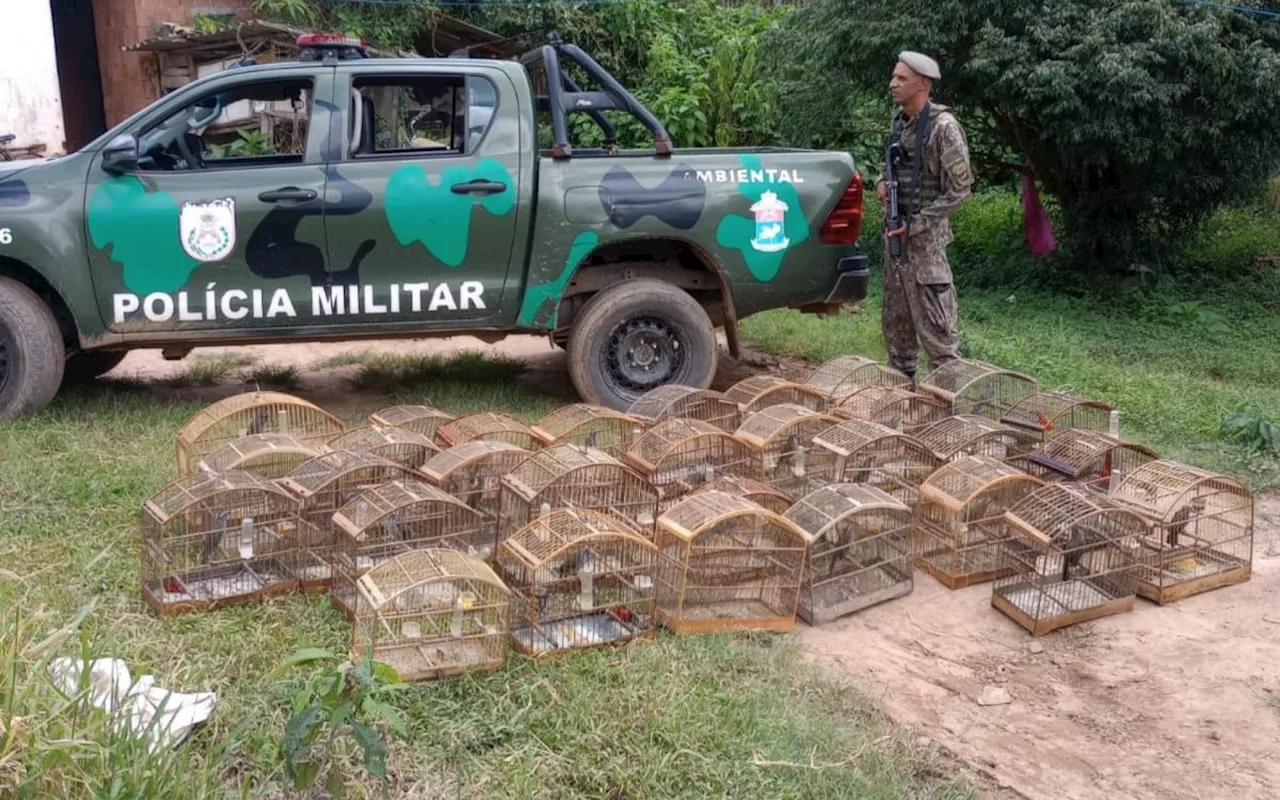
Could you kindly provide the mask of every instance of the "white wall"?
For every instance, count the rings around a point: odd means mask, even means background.
[[[65,136],[50,5],[48,0],[0,0],[4,9],[0,17],[0,134],[14,134],[18,137],[10,146],[22,146],[42,143],[46,145],[45,157],[62,153]]]

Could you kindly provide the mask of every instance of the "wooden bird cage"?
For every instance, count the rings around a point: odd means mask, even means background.
[[[496,547],[498,536],[502,478],[534,454],[528,450],[505,442],[482,440],[473,440],[450,448],[435,456],[423,467],[422,472],[428,482],[460,500],[466,505],[481,514],[484,520],[484,535],[491,548]]]
[[[666,419],[675,418],[693,419],[708,423],[728,433],[732,433],[740,426],[741,414],[738,406],[719,392],[669,383],[649,391],[632,403],[628,410],[628,415],[643,422],[648,426],[653,426]]]
[[[736,404],[743,419],[758,411],[771,406],[783,404],[797,404],[818,412],[826,411],[830,404],[825,393],[817,387],[790,381],[775,375],[757,375],[738,382],[729,388],[723,395],[730,401]]]
[[[875,423],[913,435],[929,425],[950,416],[949,407],[941,401],[905,388],[884,386],[869,386],[855,391],[839,400],[830,413],[845,419],[857,419]]]
[[[498,544],[539,516],[561,508],[609,512],[624,519],[651,539],[658,512],[659,491],[637,472],[601,450],[573,444],[558,444],[536,452],[502,479]]]
[[[917,432],[914,437],[944,462],[973,455],[989,456],[1001,460],[1008,460],[1031,452],[1038,443],[1037,437],[1023,430],[1007,426],[985,417],[973,415],[959,415],[943,419]]]
[[[750,448],[756,463],[756,477],[793,497],[804,495],[812,488],[830,482],[835,459],[830,452],[813,446],[813,438],[840,422],[839,418],[798,405],[787,403],[766,407],[748,416],[734,436]]]
[[[991,604],[1036,636],[1065,627],[1133,610],[1135,597],[1134,565],[1148,526],[1142,517],[1080,484],[1050,484],[1022,498],[1007,514],[1011,536],[1001,544],[1001,564],[1009,574],[994,583]]]
[[[845,355],[826,361],[803,382],[822,391],[833,404],[861,389],[871,386],[886,386],[907,387],[911,386],[911,379],[903,373],[883,363],[858,355]]]
[[[500,544],[497,555],[498,571],[514,594],[509,633],[514,646],[525,655],[541,656],[563,651],[624,642],[653,634],[655,623],[654,611],[656,548],[648,538],[615,515],[589,510],[561,509],[535,519]]]
[[[485,562],[492,554],[493,541],[484,538],[485,526],[482,516],[452,496],[421,481],[394,480],[363,491],[334,515],[333,523],[338,533],[334,561],[334,581],[330,596],[335,607],[352,617],[356,614],[357,584],[360,577],[379,564],[402,553],[424,548],[456,550]]]
[[[999,421],[1019,402],[1038,390],[1037,382],[1029,377],[985,362],[969,359],[957,359],[943,364],[919,384],[919,391],[945,402],[953,415],[976,415]]]
[[[343,423],[335,417],[312,403],[287,394],[272,392],[250,392],[229,397],[212,404],[194,415],[176,434],[178,474],[184,476],[196,471],[201,459],[231,441],[251,435],[270,433],[288,435],[305,444],[324,444],[345,430]]]
[[[430,406],[422,405],[396,405],[376,412],[368,416],[367,421],[369,425],[384,428],[401,428],[413,431],[434,441],[439,427],[455,419],[452,415]]]
[[[286,476],[305,461],[330,451],[327,446],[319,442],[304,443],[292,436],[279,434],[255,434],[231,441],[200,459],[199,466],[200,470],[207,473],[216,473],[230,470],[244,472],[266,480],[274,480]]]
[[[466,442],[478,440],[504,442],[531,451],[540,448],[540,442],[531,429],[513,416],[498,412],[484,412],[464,416],[440,426],[436,434],[437,443],[443,448],[450,448]]]
[[[627,414],[602,406],[583,403],[565,406],[544,417],[533,426],[532,430],[541,447],[564,443],[586,445],[601,450],[616,459],[621,459],[646,426],[644,422]]]
[[[1016,403],[1000,420],[1004,424],[1031,432],[1043,442],[1048,441],[1055,434],[1071,430],[1084,430],[1106,433],[1111,431],[1114,408],[1106,403],[1079,398],[1066,393],[1046,391],[1035,391]]]
[[[809,549],[798,601],[798,615],[808,623],[817,626],[871,606],[909,594],[913,588],[913,570],[909,539],[912,528],[912,512],[909,507],[876,487],[834,482],[801,498],[783,515],[805,533]]]
[[[822,432],[813,441],[814,447],[828,453],[831,465],[827,477],[829,483],[854,483],[875,487],[911,508],[915,505],[919,488],[944,463],[930,449],[911,436],[878,424],[855,419],[845,421]]]
[[[1001,545],[1011,536],[1005,513],[1023,498],[1045,484],[1041,480],[989,456],[970,456],[946,464],[927,479],[920,489],[914,515],[915,525],[912,547],[915,565],[933,576],[948,588],[957,589],[1006,577],[1012,569],[1000,563]]]
[[[404,428],[365,425],[351,430],[330,441],[329,448],[334,451],[347,450],[371,453],[414,470],[421,469],[428,460],[442,450],[426,435]]]
[[[328,453],[305,462],[278,483],[301,503],[300,514],[306,525],[306,535],[299,540],[298,575],[302,591],[327,591],[332,585],[337,535],[334,520],[336,512],[356,498],[361,492],[395,480],[413,481],[419,477],[413,470],[374,454],[360,451],[341,450]]]
[[[373,659],[391,665],[405,681],[425,681],[477,671],[501,668],[507,659],[506,632],[511,602],[510,592],[493,570],[482,561],[452,549],[425,548],[402,553],[375,566],[358,579],[356,595],[356,618],[352,638],[352,657],[359,659],[370,653]]]
[[[777,514],[782,514],[793,505],[792,497],[774,487],[754,479],[726,474],[696,489],[690,496],[701,492],[716,491],[722,492],[751,501]]]
[[[1066,429],[1055,435],[1040,449],[1009,460],[1011,464],[1049,483],[1071,482],[1085,484],[1096,490],[1107,493],[1118,487],[1125,477],[1143,464],[1160,459],[1156,452],[1140,444],[1124,441],[1096,431],[1085,429]]]
[[[756,461],[749,447],[729,433],[707,422],[680,418],[668,418],[646,431],[633,445],[626,457],[626,463],[635,469],[659,490],[659,512],[667,509],[686,494],[720,476],[729,475],[756,477]]]
[[[294,591],[298,585],[295,560],[296,544],[305,523],[300,519],[298,502],[271,481],[243,472],[229,470],[214,474],[198,472],[169,483],[144,503],[141,512],[141,596],[161,617],[248,603]]]
[[[788,519],[747,500],[726,493],[706,491],[685,498],[659,518],[657,540],[659,555],[657,600],[659,621],[677,634],[747,629],[766,629],[784,633],[793,629],[807,547],[805,532]]]
[[[1113,499],[1140,512],[1152,525],[1136,570],[1136,594],[1158,604],[1172,603],[1193,595],[1250,580],[1252,568],[1255,502],[1251,491],[1240,480],[1169,460],[1156,460],[1136,467],[1110,495]]]

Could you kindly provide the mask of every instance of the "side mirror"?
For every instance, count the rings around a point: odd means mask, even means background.
[[[136,170],[138,166],[139,154],[139,146],[136,137],[130,134],[122,134],[114,139],[103,148],[102,161],[102,169],[107,172],[116,175]]]

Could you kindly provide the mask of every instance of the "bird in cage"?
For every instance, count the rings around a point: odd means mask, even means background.
[[[220,547],[223,533],[227,529],[230,516],[230,509],[224,509],[214,517],[214,530],[206,532],[202,544],[202,563],[207,564],[212,563],[214,555]]]
[[[1080,566],[1081,558],[1083,554],[1082,549],[1085,543],[1084,534],[1076,527],[1072,526],[1063,546],[1062,570],[1061,579],[1064,583],[1070,580],[1072,569]]]
[[[260,409],[255,415],[250,424],[246,430],[246,435],[258,435],[266,432],[271,425],[272,419],[271,413],[266,409]]]
[[[969,413],[976,416],[982,416],[984,411],[994,408],[995,394],[995,386],[993,381],[985,381],[982,388]]]
[[[1178,547],[1179,537],[1186,529],[1192,518],[1203,512],[1206,506],[1206,498],[1202,496],[1195,496],[1190,503],[1181,507],[1175,514],[1171,522],[1166,538],[1167,543],[1172,547]]]
[[[598,447],[598,430],[591,430],[585,438],[582,449],[582,453],[586,454],[589,449],[593,449]]]

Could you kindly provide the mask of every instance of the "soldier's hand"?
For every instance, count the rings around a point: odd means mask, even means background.
[[[907,228],[905,225],[893,230],[885,231],[885,237],[889,239],[896,238],[904,238],[907,232]]]
[[[879,181],[876,185],[876,194],[881,204],[887,203],[887,189],[884,181]]]

